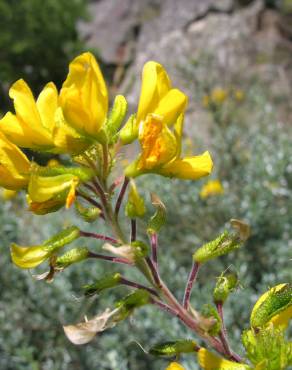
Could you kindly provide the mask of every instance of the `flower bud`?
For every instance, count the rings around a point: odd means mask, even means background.
[[[101,213],[101,211],[99,208],[95,207],[85,207],[80,203],[77,201],[75,201],[75,209],[78,215],[86,222],[91,223],[97,220],[99,217]]]
[[[228,297],[231,292],[235,289],[238,284],[238,277],[236,273],[232,273],[222,274],[222,275],[218,277],[217,282],[215,288],[213,292],[213,299],[215,303],[224,303]]]
[[[126,123],[120,131],[119,133],[120,137],[121,140],[124,145],[129,144],[137,138],[138,134],[138,129],[136,123],[136,115],[134,114],[132,115],[131,115]]]
[[[288,284],[280,284],[272,288],[260,297],[253,309],[251,315],[250,321],[253,328],[257,328],[265,326],[268,322],[272,322],[276,326],[281,326],[286,327],[288,323],[292,316],[292,284],[286,283]]]
[[[148,223],[147,232],[150,234],[158,233],[161,228],[162,227],[163,227],[166,222],[166,210],[165,206],[156,194],[152,193],[151,196],[151,201],[156,210],[155,214],[152,216]]]
[[[241,247],[243,242],[248,238],[249,234],[249,226],[242,221],[233,219],[230,225],[236,229],[236,233],[230,233],[227,231],[225,231],[214,240],[204,245],[200,248],[194,253],[193,257],[196,262],[203,263],[215,258],[226,254]]]
[[[62,270],[67,267],[75,263],[81,262],[81,261],[85,260],[88,256],[88,248],[84,247],[78,247],[70,250],[61,256],[57,257],[56,262],[55,260],[54,268],[57,270]]]
[[[198,348],[196,342],[192,340],[186,339],[181,339],[183,340],[164,342],[166,343],[160,343],[152,347],[149,351],[150,354],[157,356],[176,356],[182,353],[189,353],[196,352]]]
[[[121,314],[121,319],[123,319],[129,316],[133,311],[135,309],[145,305],[149,303],[150,299],[150,293],[146,290],[142,289],[138,289],[128,295],[121,300],[116,304],[117,308],[121,308],[120,316]]]
[[[127,110],[127,102],[124,96],[122,95],[117,95],[114,101],[113,107],[107,121],[106,120],[105,128],[109,141],[110,144],[116,142],[117,138],[118,138],[117,133],[125,117]]]
[[[130,185],[130,189],[128,197],[128,201],[126,205],[125,212],[128,217],[133,219],[138,217],[142,218],[145,215],[146,211],[144,200],[139,194],[135,183],[132,179]]]
[[[103,277],[97,281],[93,284],[83,286],[84,294],[86,296],[91,296],[96,294],[100,294],[104,290],[112,288],[120,284],[121,278],[121,274],[117,273],[115,273]]]

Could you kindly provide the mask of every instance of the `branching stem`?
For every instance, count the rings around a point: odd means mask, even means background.
[[[118,218],[119,211],[125,194],[127,187],[129,183],[129,178],[125,177],[119,194],[118,197],[115,208],[115,217]]]
[[[193,261],[192,267],[189,275],[185,291],[183,301],[183,307],[187,310],[188,310],[190,302],[190,300],[192,288],[195,282],[200,268],[200,264],[197,262]]]
[[[115,239],[111,237],[105,235],[93,233],[91,232],[80,231],[80,235],[81,237],[85,237],[92,238],[109,242],[113,244],[119,244],[118,240]]]

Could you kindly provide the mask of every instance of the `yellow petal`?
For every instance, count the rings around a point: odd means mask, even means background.
[[[43,126],[40,115],[38,111],[37,106],[32,93],[27,84],[23,80],[19,80],[13,84],[9,91],[10,97],[14,100],[14,104],[16,115],[9,112],[0,120],[0,130],[15,144],[21,147],[36,149],[40,149],[41,148],[47,150],[52,148],[53,144],[49,130]]]
[[[55,146],[60,150],[60,152],[75,154],[78,154],[85,151],[90,144],[90,142],[83,137],[74,129],[67,124],[63,115],[61,108],[59,107],[56,111],[55,117],[56,125],[53,131],[53,138]]]
[[[58,94],[57,89],[53,82],[49,82],[41,92],[38,98],[36,103],[38,111],[40,115],[43,126],[50,131],[51,133],[55,125],[55,113],[58,107]]]
[[[17,146],[13,144],[0,132],[0,185],[11,190],[17,190],[27,185],[28,183],[28,176],[30,168],[30,163],[25,155]]]
[[[142,151],[138,166],[138,169],[143,170],[149,170],[160,166],[172,160],[176,154],[177,150],[177,143],[175,137],[164,122],[161,116],[158,116],[153,114],[149,114],[144,122],[141,123],[139,134],[139,139],[142,147]]]
[[[211,157],[208,151],[207,151],[201,155],[197,156],[189,157],[184,157],[186,158],[176,160],[166,165],[159,169],[159,174],[169,177],[173,177],[182,179],[186,179],[195,180],[210,174],[212,170],[213,164]]]
[[[19,246],[16,244],[12,244],[11,247],[11,255],[13,263],[19,267],[24,269],[28,269],[33,268],[37,266],[46,260],[49,256],[49,252],[45,250],[42,246],[29,246],[27,247]]]
[[[205,370],[243,370],[250,369],[250,367],[249,366],[234,362],[226,360],[222,358],[217,356],[203,348],[201,348],[198,353],[198,358],[200,366]]]
[[[139,124],[141,120],[145,119],[148,113],[153,113],[158,105],[160,101],[167,93],[171,87],[171,83],[166,71],[161,64],[153,61],[148,61],[144,66],[142,76],[142,83],[137,114],[137,123]]]
[[[168,125],[172,125],[176,122],[178,118],[184,111],[186,107],[188,98],[184,93],[177,89],[171,89],[161,100],[158,105],[154,112],[154,113],[163,117],[164,122]]]
[[[60,100],[64,113],[64,115],[69,124],[78,131],[96,137],[106,118],[108,110],[108,94],[105,82],[99,67],[94,56],[88,52],[82,54],[74,59],[70,64],[69,69],[69,73],[60,93]]]
[[[168,367],[164,370],[185,370],[180,364],[176,362],[171,362],[173,363],[170,363]]]
[[[28,189],[28,193],[32,202],[45,202],[53,198],[67,190],[71,188],[72,184],[75,180],[75,175],[67,174],[49,177],[41,176],[36,175],[38,174],[32,174],[30,178]]]
[[[66,207],[67,209],[71,207],[74,202],[76,198],[76,187],[77,187],[79,182],[78,179],[79,178],[74,178],[71,183],[70,189],[67,196],[66,201]]]

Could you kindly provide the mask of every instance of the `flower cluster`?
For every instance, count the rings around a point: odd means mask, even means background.
[[[192,267],[186,286],[182,303],[175,297],[160,276],[158,260],[158,238],[160,230],[166,223],[166,208],[157,194],[150,194],[154,212],[148,219],[144,199],[139,192],[134,179],[147,173],[186,180],[195,180],[211,174],[213,163],[208,151],[196,156],[182,154],[182,141],[184,117],[188,99],[182,91],[172,86],[170,79],[162,65],[151,60],[143,67],[140,97],[136,113],[127,117],[127,101],[123,95],[116,96],[110,110],[108,91],[100,69],[93,55],[88,52],[77,57],[70,63],[68,75],[59,92],[51,81],[43,89],[36,100],[26,82],[20,79],[12,85],[8,93],[13,100],[15,113],[8,112],[0,121],[0,186],[4,188],[3,196],[10,197],[20,190],[25,190],[29,210],[40,216],[74,204],[77,213],[86,223],[104,222],[114,235],[106,235],[81,230],[75,226],[68,227],[47,240],[31,246],[11,245],[11,255],[13,263],[22,269],[33,269],[47,262],[49,270],[34,277],[39,280],[52,281],[58,273],[71,266],[89,259],[97,259],[138,269],[147,285],[131,280],[120,273],[103,275],[92,284],[86,284],[83,288],[85,297],[100,294],[104,291],[124,285],[131,289],[130,293],[118,301],[113,308],[109,308],[91,318],[76,324],[63,326],[69,340],[77,345],[88,343],[99,333],[116,325],[130,316],[137,308],[150,304],[174,316],[202,341],[198,343],[191,339],[183,339],[156,344],[148,352],[156,356],[164,356],[174,360],[168,365],[167,370],[184,370],[178,362],[183,354],[196,354],[199,364],[205,370],[283,369],[292,363],[292,345],[285,340],[284,332],[292,315],[292,284],[281,284],[273,288],[260,298],[251,314],[250,329],[244,332],[242,339],[249,361],[242,358],[231,349],[224,322],[223,307],[229,296],[238,286],[238,274],[230,272],[219,276],[213,295],[213,304],[193,308],[191,300],[191,292],[201,266],[209,261],[236,250],[242,246],[251,233],[249,227],[245,222],[235,219],[231,220],[232,231],[226,230],[217,237],[194,251],[192,258]],[[141,147],[137,157],[124,168],[123,176],[115,177],[122,147],[137,140]],[[50,153],[61,160],[52,160],[44,167],[31,160],[22,149]],[[72,242],[79,242],[81,238],[92,238],[104,242],[101,253],[97,253],[83,245],[67,249]],[[210,180],[201,190],[201,199],[223,193],[223,188],[219,180]],[[122,206],[130,225],[130,234],[126,233],[119,220],[119,212]],[[147,225],[144,235],[138,238],[137,221],[141,217]],[[215,91],[212,99],[222,103],[226,98],[222,91]],[[266,351],[267,346],[271,348],[271,353]]]

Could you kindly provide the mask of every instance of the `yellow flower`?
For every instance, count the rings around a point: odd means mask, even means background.
[[[78,56],[70,63],[68,76],[62,87],[60,94],[60,101],[66,121],[77,131],[83,135],[92,137],[96,139],[100,139],[101,130],[107,116],[108,110],[108,94],[106,85],[99,67],[94,56],[91,53],[87,52]]]
[[[217,356],[214,354],[208,351],[204,348],[201,348],[198,352],[198,358],[200,366],[205,370],[244,370],[251,369],[249,366],[235,362],[229,361]]]
[[[63,117],[59,102],[58,93],[55,85],[51,82],[46,85],[39,95],[36,101],[29,87],[24,80],[21,79],[14,83],[9,91],[10,97],[14,100],[15,114],[9,112],[0,120],[0,129],[11,142],[23,148],[29,148],[37,150],[57,152],[77,152],[84,149],[88,144],[80,135],[67,125]]]
[[[30,162],[22,151],[13,144],[0,132],[0,186],[10,190],[18,190],[27,186],[29,179],[28,181],[30,166]]]
[[[205,199],[211,196],[215,195],[219,195],[224,193],[224,190],[222,185],[220,181],[218,180],[209,180],[202,188],[200,192],[200,197],[203,199]]]
[[[211,95],[210,97],[212,102],[219,105],[224,103],[227,98],[228,94],[226,90],[221,88],[214,88],[211,93]]]
[[[79,183],[78,177],[72,174],[64,174],[53,176],[41,176],[36,173],[32,173],[30,179],[28,189],[28,201],[30,210],[35,211],[35,213],[39,214],[43,211],[48,212],[52,212],[57,210],[65,204],[68,209],[73,203],[76,196],[76,188]]]
[[[245,95],[243,91],[238,89],[239,90],[235,90],[234,95],[235,99],[239,102],[241,102],[245,99]]]
[[[16,244],[12,244],[11,247],[11,255],[13,263],[19,267],[24,269],[28,269],[33,268],[37,266],[43,262],[50,256],[50,252],[47,250],[42,247],[44,246],[20,246]]]
[[[164,370],[185,370],[184,367],[182,367],[179,363],[175,362],[171,362],[173,363],[170,363],[168,367]]]
[[[134,122],[130,121],[121,131],[120,136],[123,143],[128,144],[137,138],[140,125],[147,119],[148,114],[154,114],[162,116],[166,125],[173,125],[184,110],[187,104],[187,97],[179,90],[171,87],[171,82],[165,70],[161,64],[153,61],[149,61],[144,66],[142,76],[142,83],[138,108],[136,119]]]
[[[208,108],[210,104],[210,97],[208,95],[204,95],[202,101],[203,107]]]
[[[178,118],[173,131],[168,126],[162,115],[152,114],[148,114],[147,118],[140,124],[139,133],[139,138],[142,151],[137,160],[128,166],[125,171],[126,176],[133,177],[147,173],[156,173],[164,176],[185,179],[197,179],[211,173],[213,163],[208,151],[198,156],[180,158],[182,129],[183,121],[183,114]]]

